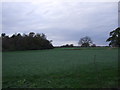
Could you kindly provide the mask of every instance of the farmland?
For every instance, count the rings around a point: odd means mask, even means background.
[[[3,78],[2,85],[3,83],[3,88],[102,88],[107,87],[105,88],[113,87],[117,87],[118,81],[117,83],[118,77],[117,73],[118,69],[118,49],[116,48],[97,47],[95,48],[81,48],[76,50],[73,48],[57,48],[49,50],[37,50],[23,51],[3,52],[2,58],[3,58],[2,62],[3,76],[2,80]]]

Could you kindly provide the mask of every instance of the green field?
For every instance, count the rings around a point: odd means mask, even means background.
[[[3,58],[2,62],[3,68],[3,78],[2,85],[3,83],[3,88],[102,88],[117,87],[118,81],[117,83],[118,77],[118,71],[117,73],[118,67],[118,49],[116,48],[80,48],[80,50],[69,50],[62,48],[54,48],[56,49],[46,50],[42,50],[24,51],[4,52],[3,53],[2,58]]]

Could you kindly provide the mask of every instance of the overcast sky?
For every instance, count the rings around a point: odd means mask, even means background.
[[[53,45],[59,45],[70,44],[79,45],[77,44],[79,40],[79,39],[85,36],[90,36],[93,41],[96,45],[108,45],[108,43],[106,43],[106,40],[109,36],[109,32],[117,28],[118,26],[118,3],[116,2],[82,2],[70,0],[69,1],[61,0],[47,0],[44,2],[41,0],[38,2],[6,2],[2,3],[2,14],[2,25],[2,32],[7,33],[5,34],[10,35],[14,33],[24,33],[28,34],[29,32],[42,33],[46,34],[48,40],[53,40]]]

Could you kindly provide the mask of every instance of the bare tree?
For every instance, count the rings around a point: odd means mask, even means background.
[[[92,41],[90,37],[86,36],[87,37],[84,37],[79,40],[78,45],[80,45],[82,47],[89,47],[90,45],[91,43],[92,45]]]

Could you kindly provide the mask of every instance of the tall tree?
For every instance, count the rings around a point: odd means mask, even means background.
[[[118,28],[114,30],[109,33],[110,37],[105,41],[110,42],[109,45],[109,46],[116,47],[120,47],[120,27],[118,27]]]
[[[79,40],[78,45],[80,45],[82,47],[89,47],[90,45],[91,43],[92,45],[92,41],[90,37],[86,36],[87,37],[84,37]]]

